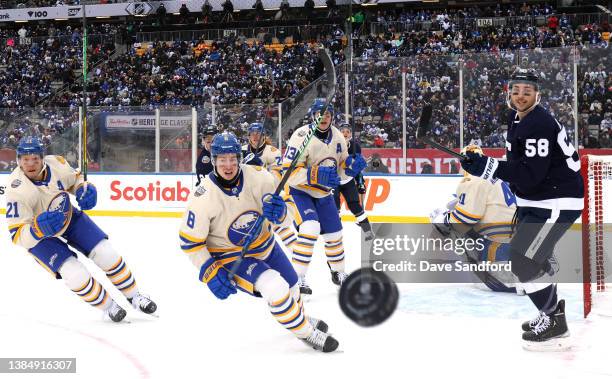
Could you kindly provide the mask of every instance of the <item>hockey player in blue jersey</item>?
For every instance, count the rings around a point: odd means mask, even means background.
[[[562,125],[545,109],[540,104],[538,77],[532,70],[517,69],[512,76],[508,86],[508,105],[512,110],[509,121],[506,146],[507,161],[502,161],[473,152],[467,152],[466,157],[461,163],[463,168],[471,174],[488,180],[498,178],[507,182],[516,196],[517,208],[515,231],[510,244],[510,255],[513,272],[521,282],[516,284],[523,289],[540,312],[538,317],[522,324],[524,347],[530,350],[563,350],[569,347],[566,337],[570,334],[566,323],[564,299],[558,301],[556,284],[533,282],[551,270],[550,261],[556,244],[581,214],[584,193],[579,158]]]
[[[201,180],[213,170],[210,153],[210,146],[212,142],[213,137],[218,131],[215,125],[209,125],[205,127],[203,132],[202,143],[202,149],[197,158],[196,167],[196,175],[197,179],[196,183],[196,187],[200,185]]]
[[[126,316],[126,311],[114,301],[102,284],[95,279],[74,252],[69,247],[79,251],[104,271],[111,283],[120,290],[136,309],[149,314],[156,312],[157,306],[149,297],[141,293],[127,263],[123,259],[114,249],[108,240],[108,236],[82,211],[94,208],[97,202],[97,194],[96,187],[70,166],[63,157],[51,155],[44,156],[44,150],[39,138],[29,136],[21,139],[17,148],[17,158],[19,166],[9,176],[9,186],[6,194],[7,208],[6,219],[13,243],[26,249],[44,267],[56,278],[62,279],[71,290],[87,303],[102,310],[112,321],[119,322]],[[72,206],[69,193],[74,195],[81,210]]]

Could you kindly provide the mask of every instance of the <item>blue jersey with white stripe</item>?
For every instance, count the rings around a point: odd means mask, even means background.
[[[545,200],[556,199],[568,200],[563,204],[569,204],[572,209],[579,204],[584,195],[583,181],[580,172],[580,160],[563,127],[543,106],[538,105],[520,120],[514,110],[510,115],[507,135],[506,150],[507,161],[499,161],[499,166],[496,172],[497,177],[509,183],[512,190],[517,195],[518,205],[538,206],[538,202],[545,204]]]

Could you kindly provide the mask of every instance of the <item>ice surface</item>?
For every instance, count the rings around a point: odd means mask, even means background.
[[[160,319],[155,319],[128,309],[131,324],[115,324],[100,320],[100,311],[86,305],[60,281],[54,279],[23,250],[10,244],[4,218],[0,223],[0,357],[77,357],[77,375],[64,375],[71,378],[220,378],[323,378],[458,378],[612,378],[611,348],[612,320],[593,315],[585,322],[581,317],[581,295],[579,286],[560,286],[560,295],[568,301],[568,319],[575,347],[564,353],[537,353],[524,351],[520,346],[520,323],[536,315],[528,297],[493,293],[471,285],[400,285],[401,297],[398,310],[389,321],[378,327],[367,329],[356,326],[341,313],[337,303],[337,289],[332,285],[319,242],[308,277],[314,293],[305,304],[308,313],[325,320],[340,343],[340,351],[330,354],[315,352],[296,339],[274,321],[262,300],[241,293],[223,301],[218,301],[198,279],[196,270],[178,247],[179,219],[125,218],[98,217],[94,219],[110,236],[113,244],[130,266],[141,288],[158,303]],[[358,228],[345,223],[345,246],[349,271],[359,266]],[[93,274],[110,288],[100,269],[92,268]],[[111,293],[118,299],[120,294],[113,289]],[[40,376],[21,374],[19,378]]]

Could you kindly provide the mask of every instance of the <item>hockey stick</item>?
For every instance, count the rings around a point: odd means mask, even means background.
[[[419,119],[419,124],[417,128],[416,135],[417,140],[429,145],[434,148],[444,152],[463,161],[468,159],[467,157],[448,148],[438,143],[427,136],[431,126],[432,108],[430,104],[426,104],[423,108],[421,115]]]
[[[280,182],[273,193],[278,196],[285,186],[290,176],[297,165],[300,158],[307,147],[324,117],[325,111],[329,105],[335,93],[336,78],[334,65],[328,52],[323,47],[319,51],[319,57],[323,63],[327,77],[327,85],[328,93],[327,93],[325,105],[317,120],[311,124],[290,165],[283,174]],[[257,236],[250,232],[241,242],[244,241],[240,255],[233,264],[227,276],[232,280],[244,258],[248,251],[249,246]],[[264,219],[263,215],[258,217],[253,226],[250,230],[255,232],[259,230]]]

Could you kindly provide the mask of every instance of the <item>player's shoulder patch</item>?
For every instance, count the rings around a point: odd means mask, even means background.
[[[462,184],[467,182],[471,181],[471,178],[469,177],[464,177],[461,181],[460,183]]]
[[[63,156],[56,155],[55,158],[62,164],[66,164],[66,160],[65,159]]]
[[[304,137],[306,135],[306,131],[304,130],[298,130],[297,135],[300,137]]]
[[[199,186],[196,190],[194,194],[195,197],[199,197],[205,194],[207,190],[203,186]]]
[[[14,189],[19,187],[22,183],[23,182],[19,179],[16,179],[11,182],[11,188],[15,188]]]
[[[278,151],[279,150],[275,147],[273,146],[269,146],[271,147],[271,151],[274,152]]]

